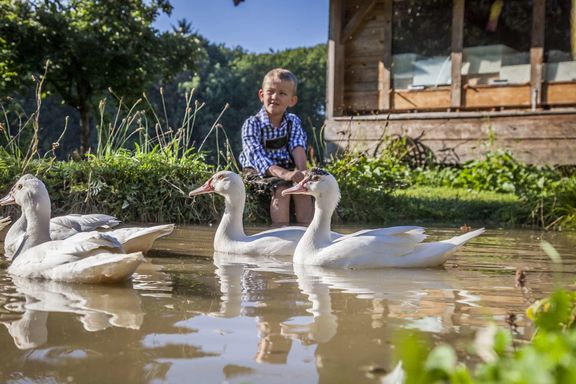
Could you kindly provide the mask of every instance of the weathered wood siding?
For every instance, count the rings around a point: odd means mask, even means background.
[[[325,138],[330,145],[330,151],[349,149],[364,151],[372,154],[384,135],[399,135],[417,138],[426,146],[433,150],[439,162],[465,161],[479,158],[490,149],[509,149],[517,159],[534,164],[556,164],[563,165],[576,164],[576,113],[511,113],[507,114],[495,113],[482,115],[462,113],[460,114],[445,114],[441,117],[430,114],[415,114],[398,117],[380,115],[339,118],[327,121],[325,132]]]
[[[364,17],[361,24],[343,43],[345,55],[344,62],[344,110],[364,110],[369,111],[378,109],[378,76],[379,62],[383,59],[385,52],[385,47],[383,39],[385,18],[384,13],[384,4],[378,0],[370,13]],[[355,15],[362,1],[344,1],[344,19],[346,23]]]

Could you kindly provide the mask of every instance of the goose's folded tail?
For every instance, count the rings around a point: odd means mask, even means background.
[[[109,232],[108,233],[117,238],[122,244],[124,250],[129,253],[139,251],[145,253],[150,250],[157,239],[168,235],[172,233],[174,229],[174,224],[167,224],[165,225],[159,225],[151,227],[131,227],[116,229]]]
[[[44,277],[51,280],[68,282],[98,284],[115,283],[127,280],[130,278],[137,268],[145,259],[141,251],[128,254],[108,253],[103,253],[82,259],[76,262],[60,265],[45,272]]]
[[[471,239],[472,239],[484,233],[485,232],[485,228],[480,228],[480,229],[469,232],[462,235],[457,236],[450,239],[445,240],[441,241],[452,244],[458,246],[463,244]]]

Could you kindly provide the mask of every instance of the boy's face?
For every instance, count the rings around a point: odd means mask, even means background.
[[[283,81],[276,79],[266,79],[263,84],[263,88],[259,90],[259,98],[263,105],[269,116],[274,117],[282,116],[288,107],[294,106],[297,102],[297,97],[294,93],[294,84],[289,81]]]

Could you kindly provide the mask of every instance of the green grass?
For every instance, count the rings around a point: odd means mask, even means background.
[[[483,223],[483,225],[516,225],[524,223],[521,219],[529,216],[530,212],[516,195],[493,192],[479,191],[471,191],[466,189],[442,187],[410,187],[412,188],[395,190],[390,197],[390,215],[395,219],[400,221],[407,220],[416,220],[422,222],[438,222],[443,223],[454,222],[462,224],[469,223]]]

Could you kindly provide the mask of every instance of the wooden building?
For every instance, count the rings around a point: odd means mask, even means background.
[[[576,0],[330,0],[330,28],[328,50],[327,99],[325,138],[331,150],[343,147],[372,151],[385,135],[402,135],[416,138],[435,153],[438,161],[464,161],[479,157],[489,148],[505,148],[511,150],[517,158],[530,163],[576,164]]]

